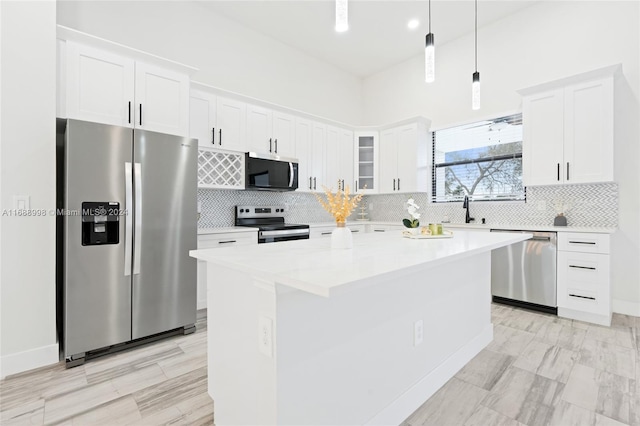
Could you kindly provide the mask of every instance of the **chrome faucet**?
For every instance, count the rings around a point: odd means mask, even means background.
[[[475,221],[475,218],[470,217],[469,206],[470,208],[470,201],[468,197],[468,196],[465,195],[463,202],[463,208],[466,209],[465,222],[467,224],[471,222],[471,221]]]

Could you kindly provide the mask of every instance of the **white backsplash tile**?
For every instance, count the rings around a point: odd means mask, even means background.
[[[561,203],[568,207],[564,213],[570,226],[593,227],[616,227],[618,218],[618,186],[614,183],[599,184],[551,186],[527,188],[527,200],[516,202],[472,202],[470,209],[471,215],[479,224],[484,217],[488,224],[545,225],[552,225],[556,212],[554,205]],[[234,221],[234,205],[285,205],[285,221],[292,223],[313,223],[334,221],[332,216],[323,210],[313,194],[294,192],[272,192],[198,189],[198,199],[201,203],[201,216],[198,226],[202,228],[232,226]],[[412,196],[420,207],[421,223],[440,222],[447,216],[452,223],[463,223],[466,215],[461,202],[451,203],[429,203],[427,193],[411,194],[368,195],[364,197],[362,203],[366,204],[369,220],[399,222],[408,216],[404,204]],[[356,218],[357,208],[352,218]],[[373,209],[368,208],[372,203]]]

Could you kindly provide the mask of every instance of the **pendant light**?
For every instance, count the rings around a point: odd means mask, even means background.
[[[477,0],[475,0],[475,71],[472,77],[472,110],[480,110],[480,75],[477,69]]]
[[[434,36],[431,30],[431,0],[429,0],[428,6],[429,12],[428,14],[429,30],[428,34],[426,35],[425,50],[425,81],[428,83],[435,81],[435,57]]]
[[[336,0],[335,7],[336,5],[336,19],[335,32],[344,32],[348,30],[348,0]]]

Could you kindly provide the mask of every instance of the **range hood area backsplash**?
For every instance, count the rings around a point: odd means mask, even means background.
[[[553,186],[527,188],[527,202],[472,202],[470,209],[471,215],[479,224],[484,217],[487,224],[532,225],[552,225],[556,212],[554,205],[560,203],[569,207],[565,213],[569,226],[592,227],[616,227],[618,215],[618,186],[614,183]],[[234,205],[285,205],[285,221],[292,223],[312,223],[333,222],[333,217],[321,207],[313,194],[297,192],[274,192],[198,189],[198,199],[201,205],[201,216],[198,224],[199,228],[226,227],[234,225]],[[464,210],[461,202],[453,203],[429,203],[427,193],[406,194],[366,195],[362,201],[367,207],[368,218],[372,221],[400,222],[403,218],[408,217],[404,204],[412,196],[420,207],[421,223],[440,222],[447,217],[453,223],[464,223]],[[356,220],[359,207],[349,219]]]

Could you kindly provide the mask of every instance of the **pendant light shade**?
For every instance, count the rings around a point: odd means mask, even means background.
[[[429,83],[435,81],[435,53],[434,36],[431,32],[431,9],[430,7],[431,1],[429,0],[429,32],[426,36],[425,45],[425,81]]]
[[[348,30],[348,0],[336,0],[336,21],[335,30],[338,32],[344,32]]]
[[[472,110],[480,110],[480,75],[477,69],[477,0],[475,0],[475,71],[472,77]]]

